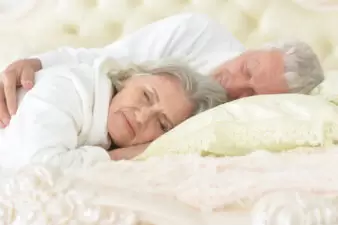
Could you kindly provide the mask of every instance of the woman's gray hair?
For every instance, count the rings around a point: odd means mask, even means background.
[[[225,90],[218,82],[207,76],[203,76],[189,67],[188,64],[177,60],[169,59],[162,59],[155,61],[149,61],[138,64],[131,63],[124,66],[111,59],[106,62],[106,70],[117,92],[123,88],[123,83],[129,78],[133,76],[154,75],[166,75],[175,77],[179,79],[183,88],[194,105],[195,109],[192,115],[194,115],[209,109],[226,102],[227,100],[227,96]]]
[[[266,44],[262,49],[276,49],[280,50],[284,53],[285,71],[285,75],[289,88],[289,93],[298,93],[307,94],[311,91],[324,80],[324,73],[321,65],[317,56],[309,45],[303,42],[296,40],[289,40],[287,41],[280,41]]]

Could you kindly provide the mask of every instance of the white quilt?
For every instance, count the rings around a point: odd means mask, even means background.
[[[42,225],[51,224],[56,225],[83,224],[137,225],[142,224],[171,225],[227,224],[230,220],[232,225],[252,224],[269,225],[336,224],[338,201],[338,171],[338,149],[322,150],[312,150],[311,155],[305,148],[301,150],[277,155],[261,151],[256,152],[244,157],[222,158],[205,158],[194,156],[155,158],[141,162],[124,161],[101,164],[89,170],[71,170],[63,172],[50,168],[37,165],[28,167],[13,175],[3,171],[0,192],[0,224],[27,224]]]

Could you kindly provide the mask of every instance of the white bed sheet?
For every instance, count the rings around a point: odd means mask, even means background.
[[[303,149],[278,155],[260,151],[244,157],[224,158],[205,158],[197,156],[190,156],[155,158],[140,162],[124,161],[101,164],[91,169],[62,171],[40,166],[29,166],[15,175],[11,175],[6,178],[2,176],[0,192],[0,221],[6,224],[15,224],[19,219],[22,224],[71,224],[70,221],[85,224],[106,224],[110,218],[109,224],[134,225],[141,221],[152,221],[154,225],[219,225],[223,224],[242,225],[333,225],[337,224],[338,194],[337,165],[338,148],[333,148],[326,151],[322,149],[312,150]]]

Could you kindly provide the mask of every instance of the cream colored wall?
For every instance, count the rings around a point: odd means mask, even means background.
[[[49,50],[64,45],[91,47],[103,46],[142,26],[153,21],[179,12],[188,11],[202,12],[206,13],[226,26],[248,47],[254,47],[271,40],[287,37],[297,37],[311,44],[320,57],[326,70],[338,69],[338,0],[193,0],[16,0],[20,2],[14,8],[12,3],[6,9],[0,5],[0,69],[4,67],[7,63],[14,59]],[[15,0],[2,0],[2,2],[7,1]]]

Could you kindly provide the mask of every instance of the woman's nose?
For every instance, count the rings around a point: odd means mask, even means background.
[[[154,118],[155,115],[157,111],[154,107],[141,107],[135,114],[137,122],[143,125],[144,124],[150,121],[150,119]]]

